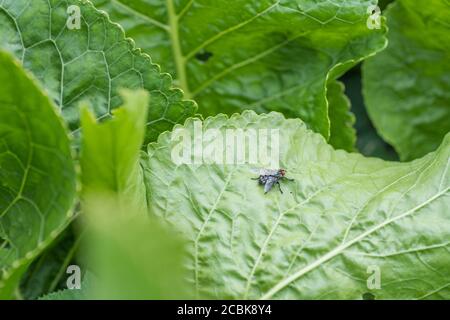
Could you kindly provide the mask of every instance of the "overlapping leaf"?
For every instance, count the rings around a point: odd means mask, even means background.
[[[221,115],[203,122],[203,129],[231,129],[256,130],[270,128],[280,128],[281,165],[295,181],[282,183],[283,195],[275,189],[266,195],[255,181],[249,165],[226,165],[216,164],[176,165],[172,160],[172,152],[178,149],[179,139],[173,139],[169,133],[161,135],[158,142],[149,145],[148,156],[143,160],[150,212],[162,218],[179,230],[190,243],[188,266],[191,273],[189,278],[199,297],[215,298],[360,299],[369,291],[376,299],[449,298],[450,232],[450,136],[446,137],[438,151],[416,161],[408,163],[387,162],[334,150],[317,134],[313,133],[299,120],[286,120],[281,114],[257,115],[251,111],[229,118]],[[189,120],[184,127],[193,137],[194,121]],[[205,139],[203,147],[210,145]]]
[[[194,98],[199,104],[199,110],[203,115],[230,114],[248,109],[263,112],[274,110],[282,112],[289,117],[300,117],[313,129],[328,138],[330,134],[329,108],[339,108],[335,114],[348,112],[346,104],[328,105],[326,90],[328,80],[333,80],[357,62],[383,48],[385,44],[384,29],[370,30],[366,27],[367,9],[377,1],[365,1],[253,0],[228,1],[192,0],[177,1],[169,0],[94,0],[95,4],[109,13],[115,20],[123,25],[129,36],[134,38],[140,47],[160,61],[164,61],[164,69],[177,77],[177,83],[190,98]],[[345,137],[355,135],[351,128],[344,126],[332,132],[339,135],[336,140],[348,143],[338,146],[347,149],[354,148]]]
[[[369,113],[380,134],[395,147],[403,160],[408,160],[416,158],[436,149],[450,129],[450,3],[445,0],[419,1],[406,0],[399,0],[389,8],[386,14],[389,26],[389,45],[386,50],[364,63],[364,94]]]
[[[158,221],[148,219],[144,182],[139,160],[139,156],[145,133],[145,119],[148,97],[145,91],[123,91],[125,104],[114,112],[114,118],[103,123],[97,123],[88,109],[83,109],[82,120],[83,139],[81,156],[83,208],[90,232],[89,245],[85,247],[90,263],[89,268],[98,276],[85,291],[83,295],[74,298],[131,299],[171,299],[187,297],[183,284],[185,280],[182,263],[183,255],[183,244],[172,232],[160,227]],[[53,296],[60,299],[69,298],[67,292]]]
[[[85,106],[82,111],[81,120],[83,132],[81,164],[82,174],[83,197],[89,197],[85,201],[93,201],[97,202],[96,197],[107,197],[115,199],[134,212],[145,211],[146,206],[145,189],[143,182],[142,172],[139,166],[139,152],[145,138],[145,117],[147,113],[148,93],[142,91],[123,91],[122,96],[125,104],[114,112],[114,118],[102,124],[97,123],[94,115]],[[123,211],[117,208],[118,213]]]
[[[95,9],[89,1],[73,0],[1,0],[0,5],[0,47],[13,52],[23,63],[42,82],[52,98],[61,109],[64,117],[72,130],[77,130],[79,126],[78,103],[83,100],[90,100],[95,107],[95,113],[98,118],[108,117],[113,109],[122,104],[118,92],[119,88],[144,88],[151,92],[153,97],[149,111],[147,137],[148,142],[154,140],[160,132],[167,130],[195,112],[195,104],[191,101],[185,101],[180,90],[172,88],[172,81],[170,75],[160,73],[160,67],[153,63],[148,55],[142,54],[135,46],[132,40],[126,39],[122,28],[109,20],[108,16]],[[77,18],[79,9],[80,29],[73,23],[74,29],[69,28],[67,22]]]
[[[357,132],[357,150],[362,154],[369,157],[375,157],[387,160],[398,160],[398,156],[392,147],[389,145],[379,136],[370,119],[367,112],[362,93],[361,72],[361,68],[355,68],[346,74],[342,79],[345,84],[346,94],[352,103],[352,111],[356,119],[355,124],[355,129]]]
[[[75,193],[75,170],[71,155],[69,139],[65,128],[56,112],[56,108],[36,84],[8,54],[0,53],[0,143],[0,298],[10,298],[17,285],[21,275],[30,262],[54,240],[70,219]]]
[[[330,138],[329,143],[335,148],[350,151],[354,151],[354,147],[356,142],[356,132],[353,127],[356,121],[355,117],[350,110],[351,105],[350,101],[345,94],[345,87],[340,81],[333,81],[328,84],[327,91],[327,98],[330,106],[332,106],[329,111],[330,123]]]

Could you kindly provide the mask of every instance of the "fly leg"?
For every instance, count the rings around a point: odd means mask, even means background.
[[[283,194],[283,192],[281,188],[281,186],[279,182],[277,182],[278,187],[281,194]]]
[[[259,185],[263,185],[266,183],[262,181],[261,177],[257,177],[259,178],[251,178],[251,180],[259,181],[258,182]]]

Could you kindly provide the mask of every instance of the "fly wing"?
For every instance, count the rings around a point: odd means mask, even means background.
[[[273,178],[270,177],[266,182],[264,186],[264,192],[266,193],[270,191],[273,187],[275,184],[277,180]]]
[[[250,171],[255,174],[260,175],[276,175],[278,172],[278,170],[274,169],[255,168],[254,168],[251,168]]]
[[[260,175],[264,175],[264,172],[262,172],[266,169],[258,168],[251,168],[250,170],[253,174]]]

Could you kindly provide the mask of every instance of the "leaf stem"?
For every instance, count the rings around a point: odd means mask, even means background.
[[[50,293],[54,291],[59,283],[63,275],[69,264],[72,260],[79,247],[84,234],[84,230],[82,232],[75,241],[72,246],[70,250],[67,254],[56,276],[52,282],[49,288],[48,292]]]
[[[175,11],[173,0],[166,0],[168,12],[168,16],[169,32],[172,45],[172,49],[175,63],[177,76],[179,83],[180,88],[183,90],[187,99],[191,99],[191,94],[188,85],[186,72],[185,67],[185,58],[183,55],[180,43],[179,34],[179,27],[178,23],[179,19]]]

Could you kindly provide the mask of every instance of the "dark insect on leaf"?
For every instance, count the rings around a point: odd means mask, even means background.
[[[294,181],[294,179],[290,179],[285,176],[286,172],[286,170],[282,169],[277,170],[265,169],[261,169],[257,170],[251,170],[254,172],[259,174],[259,178],[253,178],[253,180],[258,180],[259,184],[264,186],[264,190],[265,194],[269,192],[273,187],[274,185],[278,185],[279,190],[282,195],[283,193],[280,183],[281,180],[285,179],[289,181]]]
[[[208,51],[203,51],[195,55],[196,59],[199,61],[206,63],[213,55],[214,54]]]

